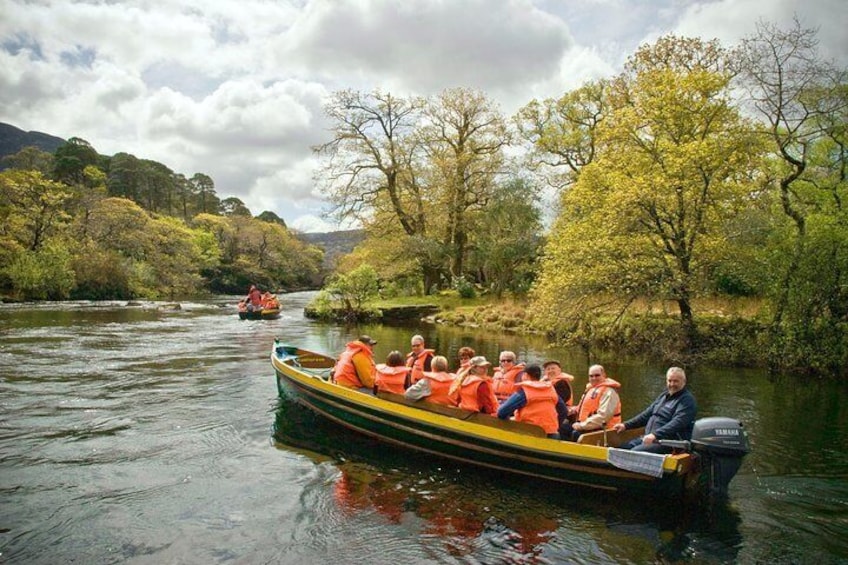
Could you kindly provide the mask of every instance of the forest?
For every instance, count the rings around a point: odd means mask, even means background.
[[[846,114],[848,93],[845,70],[818,56],[816,31],[796,25],[788,30],[763,23],[739,45],[728,49],[715,40],[666,36],[633,52],[618,76],[586,83],[558,98],[531,101],[510,118],[483,92],[454,87],[431,97],[403,97],[384,92],[339,91],[325,107],[335,127],[329,140],[314,150],[324,161],[318,180],[339,218],[356,218],[365,228],[366,240],[346,259],[316,302],[319,307],[366,305],[371,295],[431,294],[451,289],[464,296],[525,297],[529,325],[555,341],[595,348],[648,350],[669,359],[718,359],[738,365],[768,365],[777,370],[845,376],[848,365],[848,269]]]
[[[3,160],[8,168],[0,173],[0,294],[15,300],[113,299],[170,299],[214,293],[243,293],[251,283],[275,291],[316,286],[320,281],[323,251],[296,238],[273,212],[264,212],[255,218],[238,198],[218,198],[212,178],[199,172],[189,179],[156,162],[124,153],[103,157],[84,139],[71,138],[52,154],[29,146]]]

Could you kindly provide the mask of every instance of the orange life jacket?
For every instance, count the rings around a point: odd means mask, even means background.
[[[377,390],[382,391],[403,394],[405,390],[405,384],[407,375],[409,370],[406,366],[394,367],[390,367],[384,364],[380,364],[376,366],[376,380]]]
[[[431,394],[426,399],[427,401],[450,406],[456,406],[457,402],[449,394],[450,388],[456,377],[455,374],[444,372],[424,372],[422,377],[429,380],[431,390]]]
[[[361,351],[373,360],[373,354],[369,346],[359,341],[354,341],[346,344],[346,348],[339,357],[335,365],[333,373],[333,378],[336,383],[340,385],[352,388],[359,388],[364,386],[357,374],[353,361],[353,356]]]
[[[547,434],[557,433],[559,428],[558,417],[556,407],[559,398],[551,383],[547,381],[525,381],[517,384],[515,388],[522,388],[527,400],[526,405],[516,411],[515,420],[540,426]]]
[[[481,407],[478,401],[478,390],[482,382],[487,381],[491,384],[490,379],[484,379],[476,375],[466,377],[460,388],[460,396],[459,407],[469,411],[481,412]],[[492,392],[492,388],[490,385],[489,389],[492,399],[493,405],[497,407],[498,403]]]
[[[578,421],[583,422],[590,416],[597,413],[600,403],[601,398],[608,387],[610,388],[619,389],[621,385],[617,381],[607,378],[596,386],[591,386],[587,383],[587,388],[583,395],[579,406]],[[612,418],[606,424],[607,429],[611,429],[616,424],[621,422],[621,403],[620,397]]]
[[[515,392],[516,377],[526,368],[524,363],[519,364],[515,364],[510,369],[505,372],[501,370],[496,371],[492,379],[495,397],[501,402],[505,400]]]
[[[406,366],[411,368],[411,384],[414,384],[423,378],[424,370],[424,366],[428,358],[432,358],[436,352],[432,349],[423,349],[417,356],[413,351],[407,355]]]

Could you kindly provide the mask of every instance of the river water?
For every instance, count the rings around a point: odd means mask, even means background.
[[[576,351],[546,350],[543,339],[437,326],[345,327],[308,321],[301,314],[312,293],[285,295],[283,317],[272,321],[238,321],[234,296],[199,302],[182,302],[178,311],[162,303],[77,302],[0,306],[0,563],[338,563],[848,563],[848,392],[842,385],[787,378],[770,378],[761,371],[697,368],[688,371],[701,416],[733,416],[745,422],[753,449],[731,486],[729,501],[704,514],[684,511],[663,500],[631,498],[499,475],[382,446],[325,422],[288,397],[278,398],[269,353],[274,338],[327,353],[338,352],[347,340],[365,332],[379,340],[375,355],[382,360],[392,348],[407,351],[410,335],[422,332],[430,346],[454,359],[457,348],[468,344],[492,360],[504,348],[533,363],[556,356],[583,388],[588,360]],[[663,390],[665,366],[599,360],[621,382],[624,417],[635,414]]]

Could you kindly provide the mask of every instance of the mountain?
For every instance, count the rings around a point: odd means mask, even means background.
[[[334,266],[336,258],[342,255],[349,253],[364,239],[365,235],[363,230],[342,230],[342,231],[315,233],[300,233],[296,236],[306,242],[317,246],[321,248],[325,251],[324,262],[324,267],[331,268]]]
[[[9,124],[4,123],[0,123],[0,161],[4,156],[15,154],[25,147],[30,146],[35,146],[46,152],[53,153],[60,146],[65,143],[64,139],[40,132],[31,131],[27,132]],[[4,168],[0,162],[0,169]]]

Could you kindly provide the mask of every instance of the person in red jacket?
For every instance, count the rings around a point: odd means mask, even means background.
[[[262,306],[262,293],[255,285],[251,285],[247,296],[245,300],[247,304],[247,310],[249,311],[260,310]]]
[[[469,368],[460,370],[449,392],[450,396],[458,399],[459,407],[471,411],[484,413],[494,416],[498,407],[498,402],[494,395],[491,378],[488,374],[488,369],[491,365],[484,356],[475,356],[470,361]]]

